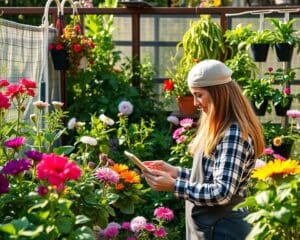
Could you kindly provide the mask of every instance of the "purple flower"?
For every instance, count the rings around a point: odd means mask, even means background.
[[[123,114],[125,116],[130,116],[128,115],[132,114],[133,110],[133,105],[128,101],[122,101],[118,106],[118,108],[119,112]]]
[[[9,162],[3,167],[2,171],[4,174],[15,175],[16,175],[24,171],[25,171],[29,170],[32,164],[31,165],[31,160],[25,159],[20,159],[18,160],[13,160]]]
[[[19,147],[22,146],[25,142],[25,137],[15,137],[17,138],[10,139],[6,141],[5,142],[5,147],[11,148],[15,148],[14,149]]]
[[[113,238],[117,236],[119,232],[119,230],[121,227],[118,223],[112,222],[110,223],[109,223],[107,227],[104,229],[103,233],[104,237],[106,237],[110,239],[111,238]]]
[[[100,182],[104,182],[110,184],[117,184],[119,181],[119,177],[118,173],[113,170],[109,168],[98,168],[95,173],[95,175],[99,180]]]
[[[129,230],[130,228],[130,222],[126,221],[122,223],[122,226],[121,224],[122,229]]]
[[[4,193],[7,193],[9,190],[9,183],[3,174],[0,174],[0,195]]]
[[[44,196],[48,194],[49,190],[47,186],[40,185],[39,187],[38,185],[37,192],[40,196]]]
[[[29,158],[37,162],[38,162],[42,159],[43,153],[39,152],[35,150],[29,150],[25,152],[25,155]]]
[[[167,117],[167,121],[175,125],[176,127],[179,123],[179,119],[175,116],[170,115],[170,116]]]

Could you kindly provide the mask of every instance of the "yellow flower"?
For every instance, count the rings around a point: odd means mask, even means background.
[[[218,7],[221,6],[222,1],[220,0],[214,0],[213,3],[214,7]]]
[[[279,147],[277,146],[281,146],[283,142],[283,141],[282,137],[275,137],[273,140],[273,145]]]
[[[264,180],[270,177],[274,177],[279,175],[282,177],[287,174],[296,174],[300,173],[300,165],[298,161],[294,160],[290,160],[282,161],[278,159],[274,159],[276,160],[268,162],[265,166],[264,166],[253,171],[252,178],[256,178],[260,180]]]

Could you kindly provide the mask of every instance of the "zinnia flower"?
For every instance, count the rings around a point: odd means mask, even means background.
[[[81,142],[88,145],[92,146],[96,146],[97,144],[97,140],[95,138],[87,136],[84,136],[80,138],[80,142]]]
[[[300,173],[300,165],[298,161],[294,160],[290,160],[282,161],[278,159],[273,160],[275,161],[270,161],[264,166],[253,171],[252,178],[256,178],[260,180],[264,180],[270,177],[274,177],[278,176],[283,177],[288,174],[296,174]]]
[[[25,88],[29,88],[27,89],[33,88],[37,88],[37,86],[36,82],[29,80],[25,78],[21,78],[19,81],[19,83],[25,86]]]
[[[265,148],[264,150],[264,154],[267,155],[272,155],[274,152],[275,151],[271,148]]]
[[[145,226],[147,222],[145,218],[142,216],[138,216],[134,218],[133,218],[130,223],[130,227],[133,232],[138,232],[144,229]]]
[[[107,168],[98,168],[95,173],[95,176],[100,180],[98,181],[110,184],[117,184],[119,181],[119,174],[112,170],[113,169]]]
[[[128,101],[122,101],[118,106],[118,108],[119,112],[126,116],[130,116],[128,115],[132,114],[133,110],[133,105]]]
[[[104,229],[103,234],[106,237],[110,239],[116,237],[118,235],[119,231],[120,227],[121,228],[120,224],[114,222],[110,222],[112,223],[109,223],[107,227]]]
[[[278,160],[284,161],[287,159],[279,154],[274,153],[273,156],[275,159],[280,159]]]
[[[151,232],[155,231],[155,225],[151,223],[146,223],[145,227],[144,228],[146,231]]]
[[[102,113],[99,117],[102,122],[110,126],[114,125],[114,123],[115,123],[113,119],[110,118],[103,114]]]
[[[70,130],[75,128],[76,124],[76,118],[74,117],[70,119],[67,124],[67,128],[70,129]]]
[[[167,234],[166,230],[162,227],[159,228],[159,229],[154,232],[154,236],[157,237],[158,237],[162,238],[166,236]]]
[[[41,180],[45,180],[49,182],[51,185],[56,187],[57,188],[63,189],[64,187],[65,181],[70,180],[77,180],[81,175],[81,169],[77,166],[75,162],[71,161],[69,161],[67,157],[57,155],[52,153],[53,154],[43,154],[42,160],[37,164],[37,178]]]
[[[32,165],[30,160],[26,159],[20,159],[18,160],[14,160],[7,162],[5,166],[3,167],[2,171],[4,174],[13,175],[18,175],[18,174],[29,170],[31,166]]]
[[[154,210],[154,215],[157,219],[161,219],[169,221],[170,220],[174,218],[174,214],[172,210],[168,208],[164,207],[159,207]]]
[[[298,110],[288,110],[286,113],[287,116],[295,118],[300,118],[300,111]]]
[[[176,139],[176,142],[177,144],[185,142],[187,138],[187,136],[184,135],[180,136],[180,137]]]
[[[185,118],[183,119],[179,122],[180,126],[185,127],[183,128],[188,128],[192,127],[193,123],[193,119],[189,118]]]
[[[4,193],[7,193],[9,190],[9,183],[3,174],[0,174],[0,195]]]
[[[175,116],[170,115],[170,116],[167,117],[167,121],[175,125],[176,127],[179,123],[179,119]]]
[[[130,222],[126,221],[122,223],[121,226],[122,229],[129,230],[130,228]]]
[[[10,107],[11,103],[9,102],[9,98],[6,96],[1,92],[0,93],[0,109],[8,109]]]
[[[0,82],[0,88],[9,86],[9,82],[5,79],[1,79]]]
[[[178,139],[185,130],[183,127],[179,127],[181,128],[177,128],[173,133],[173,137],[172,135],[173,139]]]
[[[25,137],[15,137],[17,138],[10,139],[6,141],[5,140],[4,146],[5,144],[5,147],[16,149],[22,146],[25,142]]]

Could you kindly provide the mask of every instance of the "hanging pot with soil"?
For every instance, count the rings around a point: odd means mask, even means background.
[[[65,49],[56,50],[58,49],[53,49],[49,52],[51,52],[51,55],[53,62],[55,70],[67,70],[69,67],[69,62],[67,52]]]
[[[257,43],[255,44],[251,44],[251,49],[253,58],[255,62],[265,62],[267,58],[269,48],[269,44],[261,44]]]

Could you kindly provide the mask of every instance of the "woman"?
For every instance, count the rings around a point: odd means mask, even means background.
[[[247,215],[247,210],[231,210],[235,205],[243,200],[251,172],[255,165],[255,161],[264,150],[264,141],[261,126],[248,101],[243,95],[239,87],[231,78],[232,71],[222,62],[215,60],[204,60],[193,67],[188,75],[188,86],[194,97],[194,105],[202,110],[197,133],[190,145],[190,150],[193,155],[193,165],[191,170],[173,166],[162,161],[149,161],[145,163],[152,171],[153,175],[143,172],[147,182],[155,191],[173,191],[176,197],[186,200],[186,240],[211,239],[217,240],[232,239],[244,239],[250,230],[249,224],[242,219]]]

